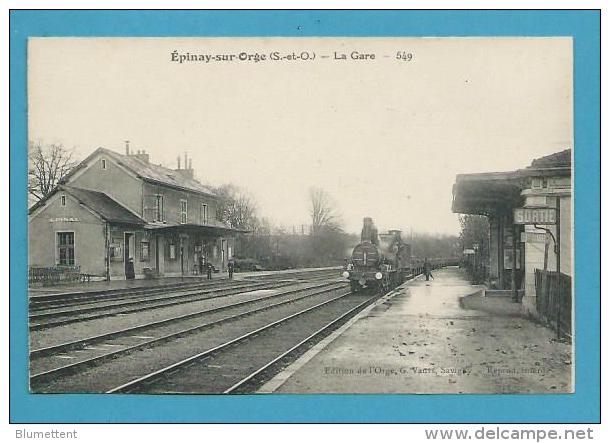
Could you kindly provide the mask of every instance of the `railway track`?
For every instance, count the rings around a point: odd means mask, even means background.
[[[316,279],[335,276],[341,273],[336,269],[326,269],[314,271],[283,273],[259,276],[251,276],[233,280],[222,279],[175,283],[156,286],[138,286],[131,288],[107,289],[67,293],[36,295],[29,295],[29,311],[34,311],[59,307],[67,307],[107,301],[116,301],[144,295],[148,296],[171,292],[193,290],[203,290],[217,287],[228,286],[240,282],[255,280],[276,280],[280,281],[289,280]]]
[[[309,271],[283,272],[275,274],[253,275],[247,277],[244,279],[253,280],[259,280],[282,279],[301,279],[322,278],[327,277],[336,276],[341,274],[342,268],[340,267],[335,267],[337,268]]]
[[[46,392],[45,386],[51,383],[56,383],[62,379],[115,359],[126,356],[137,351],[148,352],[149,356],[162,353],[158,346],[166,346],[186,337],[200,335],[205,331],[229,324],[235,324],[237,320],[264,315],[268,311],[285,309],[292,304],[300,305],[312,299],[328,297],[328,294],[345,287],[345,283],[327,282],[221,306],[154,322],[138,325],[109,333],[38,349],[33,349],[30,354],[30,388],[37,392]],[[191,344],[196,343],[196,338]]]
[[[257,380],[292,356],[298,355],[310,343],[319,339],[377,298],[374,294],[364,297],[345,292],[337,296],[301,310],[267,324],[221,344],[111,389],[106,393],[147,393],[152,394],[165,393],[182,394],[205,393],[247,393]]]
[[[205,289],[222,286],[227,286],[240,281],[259,280],[283,280],[317,279],[323,277],[332,277],[340,274],[338,268],[309,271],[283,272],[274,274],[245,276],[239,279],[239,274],[235,274],[237,278],[233,280],[222,279],[206,280],[200,280],[192,282],[181,282],[147,286],[135,286],[131,288],[103,289],[89,291],[30,295],[29,300],[30,311],[38,310],[56,307],[65,307],[108,300],[121,300],[143,295],[151,295],[170,292]]]
[[[183,291],[192,291],[212,289],[222,287],[226,287],[239,282],[230,280],[222,279],[224,280],[202,281],[194,283],[187,283],[146,287],[122,288],[119,290],[102,290],[98,291],[40,295],[29,296],[29,309],[31,313],[48,309],[61,308],[68,308],[74,306],[93,305],[106,302],[113,302],[133,299],[139,297]]]
[[[179,292],[158,296],[139,298],[119,302],[109,301],[102,303],[92,303],[69,308],[58,308],[31,312],[29,316],[29,330],[34,331],[94,319],[122,314],[127,314],[146,310],[162,308],[194,302],[199,300],[223,297],[249,291],[280,288],[295,283],[291,281],[280,281],[278,282],[249,282],[230,286],[183,292]]]

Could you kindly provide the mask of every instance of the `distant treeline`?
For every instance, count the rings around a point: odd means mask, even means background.
[[[342,264],[345,257],[350,256],[353,248],[359,241],[358,236],[334,229],[320,231],[315,234],[302,234],[282,233],[266,234],[256,233],[239,235],[236,240],[236,259],[252,259],[264,269],[282,269],[308,267],[315,267],[334,266]]]
[[[462,252],[462,245],[459,237],[455,235],[429,234],[422,233],[414,233],[412,243],[412,254],[417,257],[424,258],[456,258],[461,256]],[[410,242],[410,238],[406,238],[405,241]]]
[[[305,267],[313,267],[334,266],[343,264],[345,258],[350,258],[353,249],[360,241],[360,235],[346,233],[338,229],[326,229],[313,234],[271,233],[267,234],[255,233],[239,235],[236,241],[236,258],[241,259],[251,259],[250,266],[255,262],[265,269],[275,269]],[[422,234],[413,234],[413,255],[422,258],[456,258],[461,256],[461,242],[457,236]],[[403,240],[410,243],[410,237]]]
[[[360,241],[360,233],[348,233],[344,231],[342,221],[331,198],[324,190],[313,188],[309,190],[310,218],[307,224],[289,228],[276,225],[266,218],[259,215],[254,200],[240,189],[232,185],[225,185],[216,190],[222,203],[218,206],[217,218],[232,227],[249,231],[236,237],[235,256],[239,267],[251,269],[285,269],[289,268],[334,266],[344,264],[344,259],[350,257],[353,249]],[[438,258],[461,257],[463,245],[458,236],[417,233],[405,236],[403,230],[403,242],[412,243],[412,254],[418,257]]]

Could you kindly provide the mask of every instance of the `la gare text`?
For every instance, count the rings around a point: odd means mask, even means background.
[[[308,61],[314,61],[318,59],[334,61],[373,61],[381,59],[391,59],[408,62],[412,61],[414,57],[413,53],[406,51],[396,51],[390,54],[379,54],[354,50],[352,51],[334,51],[330,53],[318,54],[312,51],[296,51],[284,53],[285,52],[275,51],[267,53],[249,52],[209,54],[185,52],[181,52],[174,50],[170,56],[171,62],[175,62],[181,64],[189,62],[211,63],[234,62],[250,62],[254,63],[271,61],[275,62]]]

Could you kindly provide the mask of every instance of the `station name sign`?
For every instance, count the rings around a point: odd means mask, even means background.
[[[526,224],[549,225],[556,224],[556,208],[516,208],[514,211],[514,224]]]
[[[51,223],[64,222],[68,223],[73,222],[80,222],[80,219],[76,217],[58,217],[54,218],[50,218],[49,221]]]

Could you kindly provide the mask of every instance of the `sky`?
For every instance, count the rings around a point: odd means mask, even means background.
[[[83,159],[99,146],[124,153],[124,141],[129,139],[132,150],[146,149],[152,162],[176,169],[177,157],[187,151],[198,179],[213,186],[232,182],[244,189],[256,201],[259,214],[287,227],[310,223],[308,193],[312,186],[324,189],[330,196],[347,232],[359,232],[364,216],[372,217],[380,231],[394,228],[441,234],[458,234],[457,214],[451,212],[452,188],[456,174],[512,170],[528,166],[534,158],[573,147],[572,39],[568,38],[108,38],[34,38],[28,42],[28,92],[29,140],[45,143],[62,143]],[[235,54],[233,61],[178,61],[186,53],[195,56]],[[266,56],[266,60],[239,60],[238,54]],[[310,60],[293,60],[288,56],[308,52]],[[351,59],[353,53],[374,54],[375,58]],[[271,53],[278,53],[283,60],[270,60]]]

